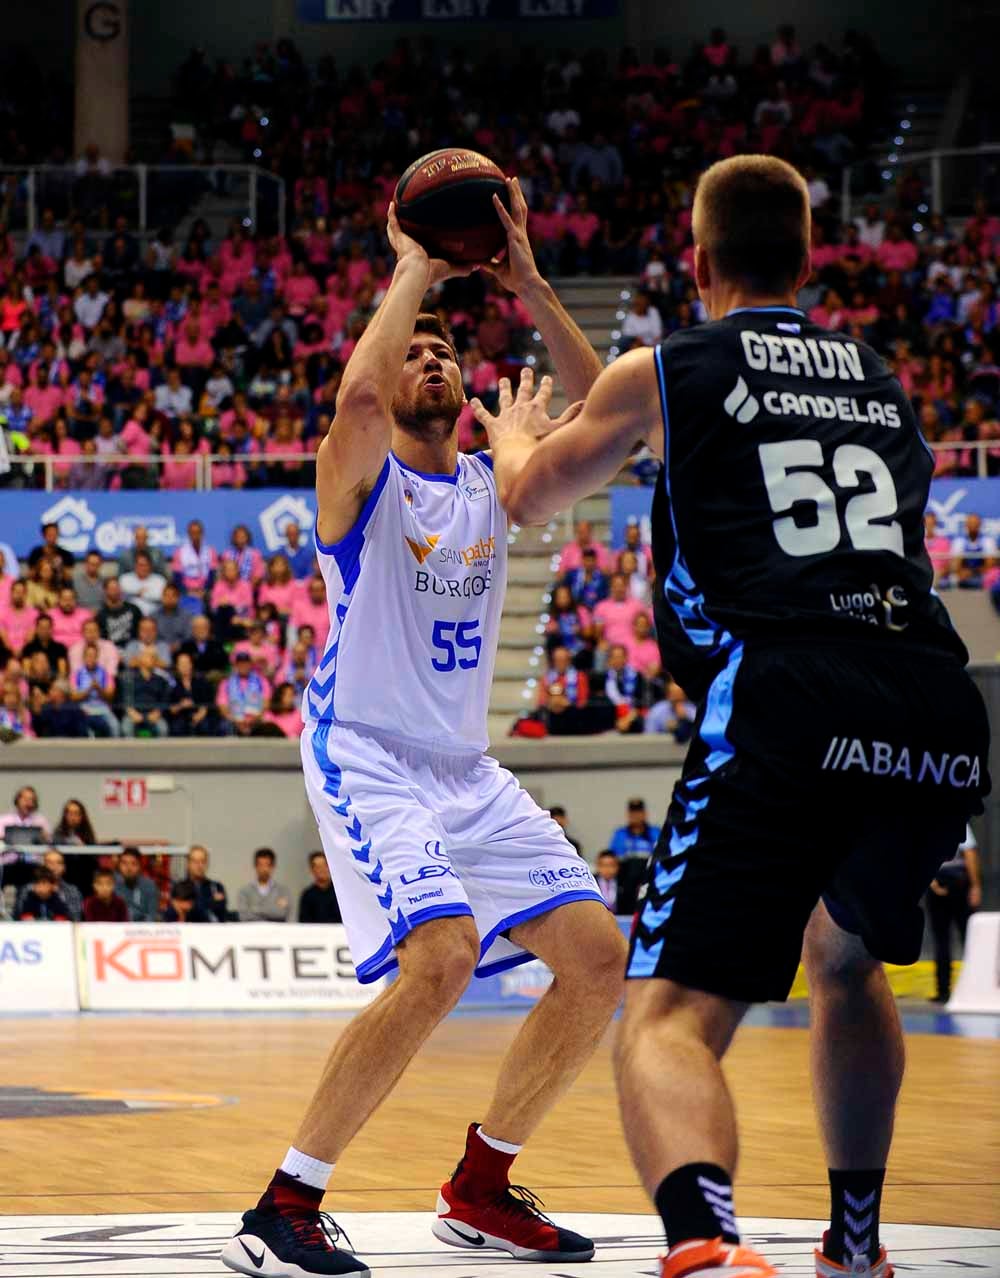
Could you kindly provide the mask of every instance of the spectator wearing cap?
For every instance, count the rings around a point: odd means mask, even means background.
[[[56,921],[61,922],[68,922],[72,921],[68,905],[59,893],[55,875],[45,865],[34,867],[31,885],[22,898],[17,916],[19,921],[28,922]]]
[[[301,893],[299,904],[298,919],[299,923],[312,924],[340,924],[343,920],[325,855],[322,851],[313,851],[309,857],[309,868],[313,883]]]
[[[140,550],[135,553],[133,569],[122,574],[119,579],[125,600],[136,606],[145,617],[154,617],[161,604],[167,579],[161,574],[154,572],[152,559],[148,551]]]
[[[644,800],[637,797],[628,800],[626,811],[626,824],[614,831],[609,844],[610,849],[621,859],[630,856],[640,856],[646,859],[652,855],[660,835],[660,827],[649,824]]]
[[[269,848],[259,848],[253,858],[255,880],[240,889],[238,896],[238,914],[241,922],[287,922],[290,915],[291,895],[287,887],[277,881],[274,876],[277,855]]]
[[[170,902],[163,914],[163,923],[211,923],[220,921],[215,915],[199,903],[197,886],[190,878],[172,884]]]
[[[268,680],[254,669],[252,655],[246,646],[239,646],[234,653],[234,670],[220,682],[218,694],[218,704],[221,715],[237,735],[249,735],[253,728],[260,723],[269,705],[272,690]]]
[[[560,577],[564,578],[572,571],[582,566],[584,549],[591,549],[595,552],[597,566],[604,574],[612,570],[612,562],[609,550],[594,539],[590,521],[582,520],[575,524],[575,540],[565,546],[561,553],[558,572]]]
[[[125,903],[128,914],[128,921],[134,923],[149,923],[159,921],[159,892],[153,880],[143,873],[141,856],[137,848],[129,846],[124,848],[119,858],[117,871],[114,877],[115,892]]]
[[[129,921],[128,909],[125,901],[115,892],[115,876],[112,870],[98,867],[93,876],[93,894],[84,900],[83,919],[89,923],[124,923]]]

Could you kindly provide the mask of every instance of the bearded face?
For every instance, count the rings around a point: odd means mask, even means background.
[[[446,341],[432,334],[416,333],[413,338],[407,353],[392,408],[393,417],[400,428],[416,438],[440,440],[448,438],[453,432],[464,401],[462,377],[452,349]]]

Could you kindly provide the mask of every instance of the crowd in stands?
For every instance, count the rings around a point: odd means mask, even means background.
[[[252,854],[253,876],[237,890],[234,906],[225,884],[210,875],[210,853],[204,845],[193,844],[184,858],[182,875],[171,876],[172,859],[149,848],[127,845],[113,852],[103,853],[86,807],[78,799],[68,799],[54,828],[40,810],[38,790],[27,784],[15,792],[11,809],[0,817],[0,921],[232,923],[255,922],[341,923],[342,919],[325,854],[315,850],[307,856],[311,883],[297,899],[276,875],[277,856],[271,848],[261,847]],[[624,824],[612,832],[606,848],[595,856],[595,872],[604,900],[616,914],[634,913],[647,866],[661,829],[649,823],[643,798],[628,799]],[[567,809],[556,806],[550,810],[579,854],[580,844],[570,835]],[[26,830],[38,836],[31,850],[14,839]]]
[[[581,735],[613,730],[623,734],[647,732],[669,733],[679,743],[687,742],[693,730],[695,709],[663,667],[653,629],[652,607],[653,567],[650,548],[642,543],[639,522],[632,520],[626,527],[624,544],[614,552],[594,538],[590,522],[577,522],[575,539],[561,550],[544,623],[547,668],[537,681],[535,712],[519,720],[513,729],[518,735]]]
[[[300,699],[324,650],[329,627],[325,585],[316,567],[314,551],[293,521],[287,528],[285,547],[265,561],[244,525],[236,526],[226,547],[208,545],[201,523],[189,523],[186,538],[168,562],[142,526],[135,529],[134,544],[115,561],[92,551],[79,562],[58,543],[58,526],[49,523],[19,576],[0,563],[0,743],[36,737],[297,736],[301,733]]]
[[[206,134],[242,147],[247,159],[282,176],[291,195],[287,235],[262,222],[253,235],[240,224],[219,238],[198,218],[181,244],[168,226],[143,246],[126,211],[116,211],[114,173],[91,147],[22,243],[0,229],[0,407],[6,419],[0,453],[42,454],[58,487],[195,487],[206,455],[222,457],[212,468],[213,487],[311,483],[307,459],[329,428],[343,366],[383,295],[393,267],[384,222],[397,177],[415,156],[445,144],[475,146],[518,175],[531,205],[530,232],[542,271],[653,271],[677,293],[679,315],[691,310],[692,289],[683,269],[694,177],[710,161],[744,150],[769,150],[833,175],[867,140],[884,84],[879,59],[864,37],[849,31],[840,46],[803,50],[790,26],[747,58],[717,29],[683,61],[661,48],[646,62],[626,48],[613,66],[604,51],[540,61],[528,49],[504,72],[506,109],[491,90],[502,69],[404,40],[372,71],[339,71],[329,58],[310,69],[290,40],[257,48],[241,69],[194,52],[177,75],[178,96]],[[450,283],[433,298],[455,335],[467,388],[488,403],[507,364],[524,357],[531,343],[530,317],[486,273]],[[16,465],[3,483],[38,485],[46,472]],[[483,442],[469,413],[459,425],[463,448]],[[825,178],[813,176],[814,188],[829,191]]]

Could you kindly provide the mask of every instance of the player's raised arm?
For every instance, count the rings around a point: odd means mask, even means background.
[[[391,406],[423,297],[430,286],[467,271],[430,257],[424,249],[400,230],[393,204],[389,206],[388,233],[397,261],[390,288],[348,361],[338,393],[336,418],[317,455],[318,532],[324,543],[337,542],[350,530],[389,453],[392,427]]]
[[[581,408],[577,403],[555,422],[546,415],[552,389],[551,378],[544,378],[536,395],[531,369],[523,370],[516,399],[506,378],[500,381],[500,412],[494,418],[477,399],[471,403],[476,416],[489,434],[500,498],[512,519],[521,524],[540,524],[613,479],[638,442],[648,441],[655,452],[661,452],[659,395],[652,349],[629,352],[600,374]]]
[[[528,206],[517,179],[507,179],[511,205],[509,214],[498,197],[493,197],[494,205],[507,233],[507,254],[501,263],[492,263],[489,268],[504,287],[518,296],[528,309],[546,347],[552,358],[559,378],[570,401],[583,400],[602,371],[602,364],[591,344],[563,306],[552,288],[540,275],[531,248],[527,230]]]

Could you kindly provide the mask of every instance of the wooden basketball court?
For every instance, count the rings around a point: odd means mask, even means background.
[[[236,1213],[251,1206],[287,1147],[327,1051],[347,1020],[320,1016],[147,1016],[4,1019],[0,1051],[0,1137],[3,1149],[0,1215],[77,1217],[115,1213]],[[885,1221],[1000,1228],[1000,1041],[914,1032],[908,1036],[909,1064],[883,1215]],[[484,1113],[499,1057],[520,1024],[518,1016],[456,1015],[440,1028],[389,1101],[351,1148],[334,1174],[333,1212],[427,1212],[462,1150],[466,1124]],[[805,1029],[750,1026],[741,1032],[728,1063],[742,1119],[743,1156],[736,1205],[741,1216],[822,1218],[827,1206],[825,1169],[812,1118]],[[609,1038],[570,1095],[558,1106],[518,1162],[518,1178],[539,1193],[552,1213],[649,1213],[622,1140],[611,1076]]]

